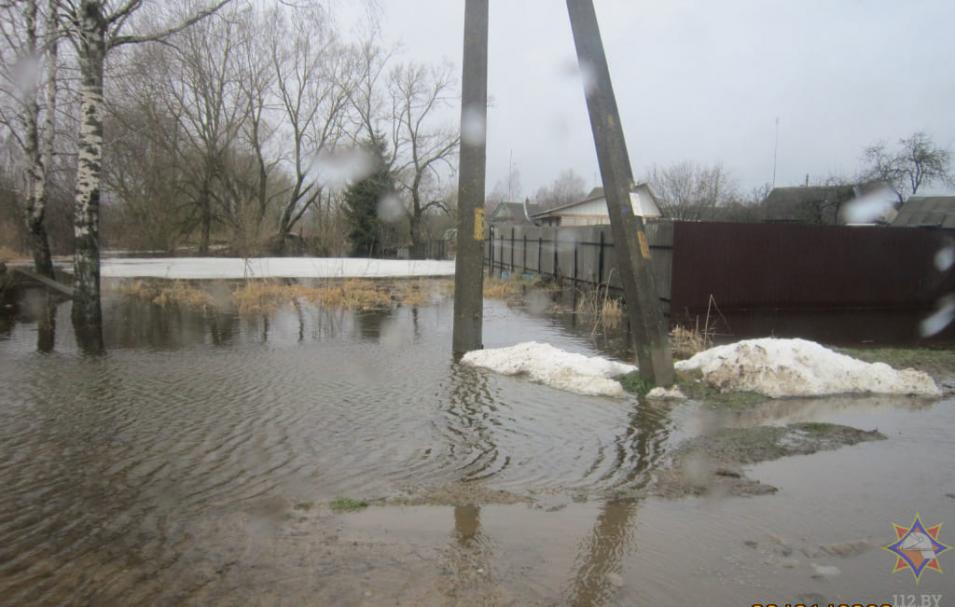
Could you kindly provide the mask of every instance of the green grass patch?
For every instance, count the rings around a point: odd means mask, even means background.
[[[368,507],[368,502],[362,500],[358,500],[346,497],[339,497],[330,502],[330,508],[336,512],[352,512],[361,510]]]
[[[883,362],[896,369],[913,368],[927,373],[936,378],[947,378],[955,375],[955,349],[923,348],[840,348],[836,350],[865,362]]]
[[[766,396],[753,392],[738,391],[734,392],[723,392],[711,386],[702,380],[702,376],[698,371],[689,373],[677,373],[677,383],[683,393],[690,399],[715,408],[745,409],[769,400]]]
[[[773,426],[761,426],[749,428],[723,428],[712,434],[689,439],[678,448],[677,456],[685,456],[695,453],[704,455],[711,461],[728,464],[753,464],[794,455],[806,455],[821,451],[830,450],[867,441],[884,440],[886,436],[875,430],[867,431],[836,424],[811,422],[793,424],[781,427]]]
[[[639,396],[644,396],[648,393],[655,387],[653,383],[641,377],[638,371],[634,371],[627,374],[616,377],[615,379],[620,382],[625,391],[635,394]]]

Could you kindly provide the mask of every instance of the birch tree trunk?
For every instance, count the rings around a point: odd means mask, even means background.
[[[79,91],[80,99],[80,120],[77,173],[74,197],[74,298],[72,318],[78,334],[81,328],[87,328],[95,335],[101,333],[100,272],[99,245],[99,214],[103,137],[102,118],[104,109],[103,82],[107,23],[102,12],[102,3],[95,0],[83,0],[78,17],[78,57],[81,79]]]
[[[54,277],[50,248],[44,221],[46,202],[47,167],[52,157],[53,134],[52,132],[53,108],[48,106],[42,148],[39,122],[40,114],[37,88],[33,87],[24,101],[25,137],[25,155],[29,164],[28,177],[27,199],[23,209],[23,217],[34,262],[35,271],[39,274],[50,278]],[[37,27],[37,0],[29,0],[25,10],[27,35],[27,52],[31,57],[38,58],[39,50]],[[50,36],[48,55],[54,60],[49,67],[47,86],[47,99],[52,98],[55,105],[55,69],[56,53],[53,38],[56,26],[54,17],[47,20],[48,36]],[[54,28],[49,28],[52,19]]]

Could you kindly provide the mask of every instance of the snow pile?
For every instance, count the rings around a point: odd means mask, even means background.
[[[677,385],[670,388],[656,387],[649,391],[646,397],[649,400],[660,400],[664,401],[673,400],[686,400],[686,397]]]
[[[910,369],[898,371],[883,363],[867,363],[828,349],[815,342],[799,339],[764,338],[748,340],[713,348],[697,354],[688,360],[676,363],[677,371],[701,371],[705,382],[724,391],[747,391],[756,392],[772,398],[842,394],[865,394],[910,395],[932,397],[940,396],[941,392],[931,377],[924,373]]]
[[[620,383],[611,378],[637,370],[634,366],[599,357],[592,357],[564,351],[548,344],[533,342],[525,342],[509,347],[471,351],[460,360],[463,364],[484,368],[506,375],[526,374],[533,380],[558,389],[585,395],[621,396],[625,393]]]
[[[175,279],[234,279],[257,278],[372,278],[418,276],[449,276],[454,274],[454,261],[349,258],[123,258],[102,259],[101,276],[113,278],[134,278],[145,277]]]

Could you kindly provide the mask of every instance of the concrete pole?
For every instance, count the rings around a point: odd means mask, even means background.
[[[484,211],[486,161],[487,76],[488,24],[489,0],[466,0],[465,9],[460,158],[453,331],[453,350],[456,355],[483,347],[483,248],[486,229]]]
[[[620,272],[641,376],[659,386],[671,386],[674,380],[674,369],[667,336],[667,327],[661,310],[653,275],[650,252],[643,219],[633,214],[630,198],[633,176],[602,41],[592,0],[566,0],[581,73],[583,78],[587,103],[614,240],[618,268]]]

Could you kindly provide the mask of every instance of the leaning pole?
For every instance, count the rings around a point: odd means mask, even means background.
[[[659,386],[671,386],[674,381],[674,368],[667,336],[667,329],[660,305],[652,271],[651,256],[643,218],[633,214],[630,196],[634,182],[630,162],[594,7],[592,0],[566,0],[580,69],[583,76],[586,99],[611,225],[618,268],[621,274],[629,320],[641,377]]]
[[[487,89],[488,10],[489,0],[466,0],[465,9],[460,156],[453,329],[453,353],[460,354],[482,348],[483,312],[483,246],[485,235],[484,196],[485,198]]]

